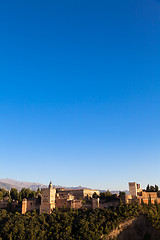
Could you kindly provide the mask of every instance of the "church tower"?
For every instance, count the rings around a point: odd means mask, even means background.
[[[55,202],[56,190],[57,189],[53,188],[53,185],[51,181],[48,187],[49,188],[42,188],[41,206],[40,207],[40,214],[46,212],[44,213],[48,213],[50,214],[55,207]]]

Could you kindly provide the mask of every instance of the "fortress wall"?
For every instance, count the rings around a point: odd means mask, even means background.
[[[151,198],[157,198],[157,192],[147,192],[143,191],[142,193],[142,197],[145,198],[149,198],[151,195]]]
[[[59,208],[64,208],[62,207],[71,208],[78,209],[82,207],[82,201],[80,200],[74,200],[60,199],[56,199],[56,207]]]
[[[40,210],[40,203],[38,199],[39,198],[34,198],[36,199],[28,199],[27,202],[27,211]]]
[[[100,201],[99,208],[104,208],[115,207],[119,206],[119,201],[110,201],[112,202],[102,203]]]

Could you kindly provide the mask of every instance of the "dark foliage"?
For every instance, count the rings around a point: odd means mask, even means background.
[[[146,192],[158,192],[158,186],[157,185],[153,186],[151,186],[148,184],[146,188]]]
[[[0,239],[6,240],[9,239],[16,240],[29,239],[36,240],[40,239],[71,240],[75,239],[80,240],[100,240],[102,235],[107,234],[113,229],[118,226],[120,222],[121,222],[139,215],[141,209],[141,205],[127,205],[125,206],[121,204],[119,207],[110,209],[80,210],[68,210],[64,209],[60,210],[56,209],[50,214],[42,214],[40,215],[35,212],[30,213],[30,212],[23,215],[19,213],[11,213],[4,210],[0,210]]]

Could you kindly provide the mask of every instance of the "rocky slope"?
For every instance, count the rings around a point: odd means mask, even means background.
[[[119,227],[112,231],[109,236],[107,236],[103,237],[103,240],[126,240],[160,240],[160,231],[157,230],[152,227],[151,223],[147,221],[147,219],[145,215],[140,215],[139,217],[135,219],[129,220],[119,225]]]

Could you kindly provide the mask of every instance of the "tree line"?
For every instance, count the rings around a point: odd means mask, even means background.
[[[145,191],[148,192],[158,192],[159,188],[155,183],[155,186],[152,186],[151,184],[151,186],[148,184]]]
[[[36,197],[37,194],[41,192],[39,188],[38,187],[37,191],[34,191],[28,188],[23,188],[19,191],[15,188],[13,188],[9,191],[5,190],[4,188],[0,188],[0,200],[3,200],[8,199],[8,201],[10,201],[17,200],[21,202],[24,198],[32,198]]]
[[[93,198],[98,198],[103,201],[105,202],[116,201],[114,200],[119,200],[119,196],[118,198],[117,194],[113,194],[108,190],[103,192],[101,192],[98,196],[96,192],[93,194]]]
[[[0,240],[26,240],[30,239],[35,240],[43,239],[50,240],[88,240],[100,240],[102,236],[108,234],[121,223],[121,222],[132,218],[138,216],[141,210],[141,205],[124,205],[121,203],[118,208],[101,209],[89,210],[81,209],[77,210],[69,209],[54,209],[51,214],[37,214],[35,211],[26,213],[25,215],[18,213],[12,213],[4,209],[0,210]]]

